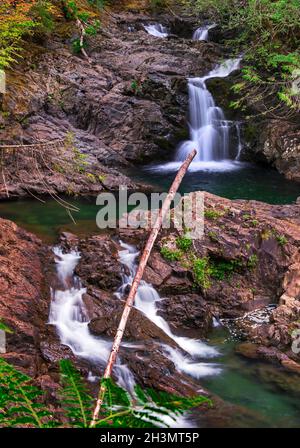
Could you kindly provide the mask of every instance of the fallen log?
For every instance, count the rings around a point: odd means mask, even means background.
[[[198,151],[193,150],[188,156],[181,166],[171,186],[167,196],[158,214],[149,236],[141,257],[129,294],[127,298],[121,318],[114,340],[108,362],[103,377],[105,379],[110,378],[118,353],[129,315],[134,303],[135,296],[149,258],[152,249],[166,214],[170,207],[172,201],[190,164]],[[97,421],[106,390],[104,385],[102,384],[100,388],[90,427],[94,427]]]

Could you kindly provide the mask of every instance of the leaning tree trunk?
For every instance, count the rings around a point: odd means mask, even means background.
[[[118,328],[116,333],[111,351],[103,377],[105,379],[110,378],[114,364],[115,363],[127,322],[131,309],[134,303],[135,296],[145,268],[155,241],[163,222],[165,216],[170,207],[172,201],[190,164],[197,153],[194,149],[188,156],[180,168],[171,186],[167,196],[159,212],[149,236],[141,258],[127,299],[124,308]],[[104,397],[105,393],[105,385],[102,384],[100,388],[98,397],[94,411],[91,426],[95,426]]]

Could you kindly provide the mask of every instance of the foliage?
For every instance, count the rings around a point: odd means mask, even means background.
[[[211,286],[210,277],[212,271],[209,263],[209,259],[208,257],[205,257],[201,258],[195,258],[195,259],[193,263],[193,273],[196,281],[203,289],[207,289]]]
[[[150,9],[152,9],[154,11],[160,10],[166,7],[167,3],[167,0],[150,0]]]
[[[42,392],[38,388],[31,384],[31,378],[19,372],[12,366],[0,358],[0,426],[23,426],[28,425],[41,428],[47,426],[53,426],[51,423],[51,414],[41,402]]]
[[[282,102],[291,109],[298,109],[299,93],[295,92],[294,81],[299,81],[300,69],[300,55],[299,51],[300,33],[300,0],[196,0],[197,7],[200,12],[209,11],[214,21],[218,20],[222,25],[224,30],[233,37],[227,41],[228,46],[239,54],[243,54],[244,65],[243,70],[243,82],[237,83],[234,87],[235,92],[240,93],[242,99],[232,103],[232,107],[243,107],[246,101],[254,103],[264,103],[270,113],[270,107],[267,103],[269,96],[274,99],[274,92],[280,102],[275,111],[279,109]],[[298,96],[298,100],[294,96]]]
[[[99,15],[99,9],[101,9],[103,4],[102,0],[89,1],[87,0],[65,0],[59,1],[37,0],[24,0],[20,1],[10,0],[2,0],[0,6],[0,70],[9,67],[21,57],[25,38],[34,35],[46,35],[55,31],[56,23],[64,18],[70,21],[80,20],[84,25],[86,36],[94,36],[97,32],[100,26]],[[73,48],[75,52],[81,49],[80,43],[80,39],[75,39],[72,44]]]
[[[192,397],[182,397],[164,392],[151,389],[144,390],[137,384],[134,389],[134,398],[129,395],[126,391],[117,385],[110,379],[103,379],[101,383],[105,385],[106,393],[102,408],[104,414],[97,423],[95,427],[107,427],[109,422],[112,427],[148,427],[167,426],[163,417],[170,417],[174,420],[188,410],[206,403],[210,404],[211,401],[200,395]]]
[[[61,395],[62,397],[62,402],[65,413],[72,427],[88,427],[90,422],[93,400],[88,392],[85,384],[82,380],[79,373],[69,360],[63,360],[60,362],[61,378],[61,382],[63,387]]]
[[[82,48],[86,48],[86,44],[84,41],[81,45],[80,38],[76,38],[72,40],[72,49],[75,54],[79,54],[80,53]]]
[[[238,260],[234,259],[232,260],[215,260],[211,262],[211,270],[210,274],[212,278],[214,278],[218,280],[223,280],[226,278],[230,278],[233,273],[238,271],[242,266],[242,264],[241,260]]]
[[[286,245],[288,242],[287,238],[283,235],[281,235],[277,234],[276,237],[276,239],[279,245],[282,246]]]
[[[142,93],[143,86],[140,80],[133,80],[131,83],[130,88],[132,92],[134,95],[138,95]]]
[[[258,256],[256,254],[252,254],[249,258],[247,262],[247,265],[249,269],[253,269],[257,266],[258,262]]]
[[[54,28],[54,9],[52,6],[50,1],[42,0],[38,0],[35,4],[31,9],[31,16],[32,18],[36,23],[39,27],[42,32],[46,33],[51,32]]]
[[[180,260],[182,255],[181,251],[173,249],[171,249],[165,246],[164,245],[161,249],[161,255],[167,260],[172,262],[173,261],[178,261]]]
[[[144,390],[136,384],[133,396],[109,379],[103,379],[101,383],[105,383],[106,390],[99,420],[96,423],[96,427],[149,427],[166,426],[163,417],[167,416],[175,420],[180,415],[190,409],[206,403],[210,404],[210,400],[200,395],[192,397],[182,397],[164,392],[155,391],[151,389]],[[0,358],[0,426],[5,427],[21,426],[43,428],[47,427],[62,426],[61,422],[52,414],[42,402],[43,392],[32,384],[32,378],[19,372],[12,366]],[[88,390],[87,386],[76,369],[69,360],[61,360],[60,367],[62,388],[60,394],[60,404],[64,412],[63,427],[90,427],[94,401]]]
[[[206,209],[204,212],[205,219],[206,218],[212,220],[214,220],[222,216],[223,213],[217,210],[211,209]]]
[[[23,2],[13,8],[11,0],[7,0],[1,3],[0,8],[0,69],[3,69],[9,66],[20,55],[21,49],[21,40],[24,35],[31,32],[35,25],[28,16],[29,5],[24,4]]]
[[[4,322],[0,321],[0,330],[2,331],[6,331],[4,332],[8,333],[12,334],[13,332]]]
[[[106,0],[88,0],[88,3],[91,5],[95,6],[97,9],[102,10],[107,2]]]
[[[176,244],[179,249],[185,252],[189,250],[192,246],[192,244],[193,242],[191,238],[185,235],[181,237],[178,237],[176,240]]]

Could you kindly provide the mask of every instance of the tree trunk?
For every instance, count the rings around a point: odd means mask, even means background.
[[[115,337],[108,362],[104,373],[103,378],[107,378],[111,377],[112,370],[115,363],[127,322],[131,309],[133,306],[136,293],[149,257],[165,216],[170,207],[172,201],[190,164],[197,153],[194,149],[188,156],[180,168],[171,186],[168,194],[159,212],[153,227],[149,236],[137,269],[128,297],[126,301],[121,319]],[[105,391],[105,386],[101,385],[91,424],[91,427],[95,426],[104,397]]]

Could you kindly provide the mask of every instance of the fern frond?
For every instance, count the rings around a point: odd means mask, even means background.
[[[32,379],[26,375],[18,371],[4,360],[0,358],[0,426],[19,426],[46,427],[52,416],[42,403],[39,402],[43,393],[36,387],[30,383]]]
[[[68,359],[60,361],[61,381],[63,387],[61,394],[62,405],[69,420],[71,426],[78,427],[89,427],[91,418],[93,398],[89,394],[86,386],[77,370]]]
[[[106,390],[102,407],[102,414],[98,422],[96,423],[96,427],[167,427],[169,419],[176,421],[176,418],[188,410],[196,407],[205,403],[210,404],[210,400],[202,396],[187,397],[183,397],[149,389],[145,391],[136,384],[133,398],[123,389],[117,385],[110,379],[103,379],[101,384],[105,384]]]

